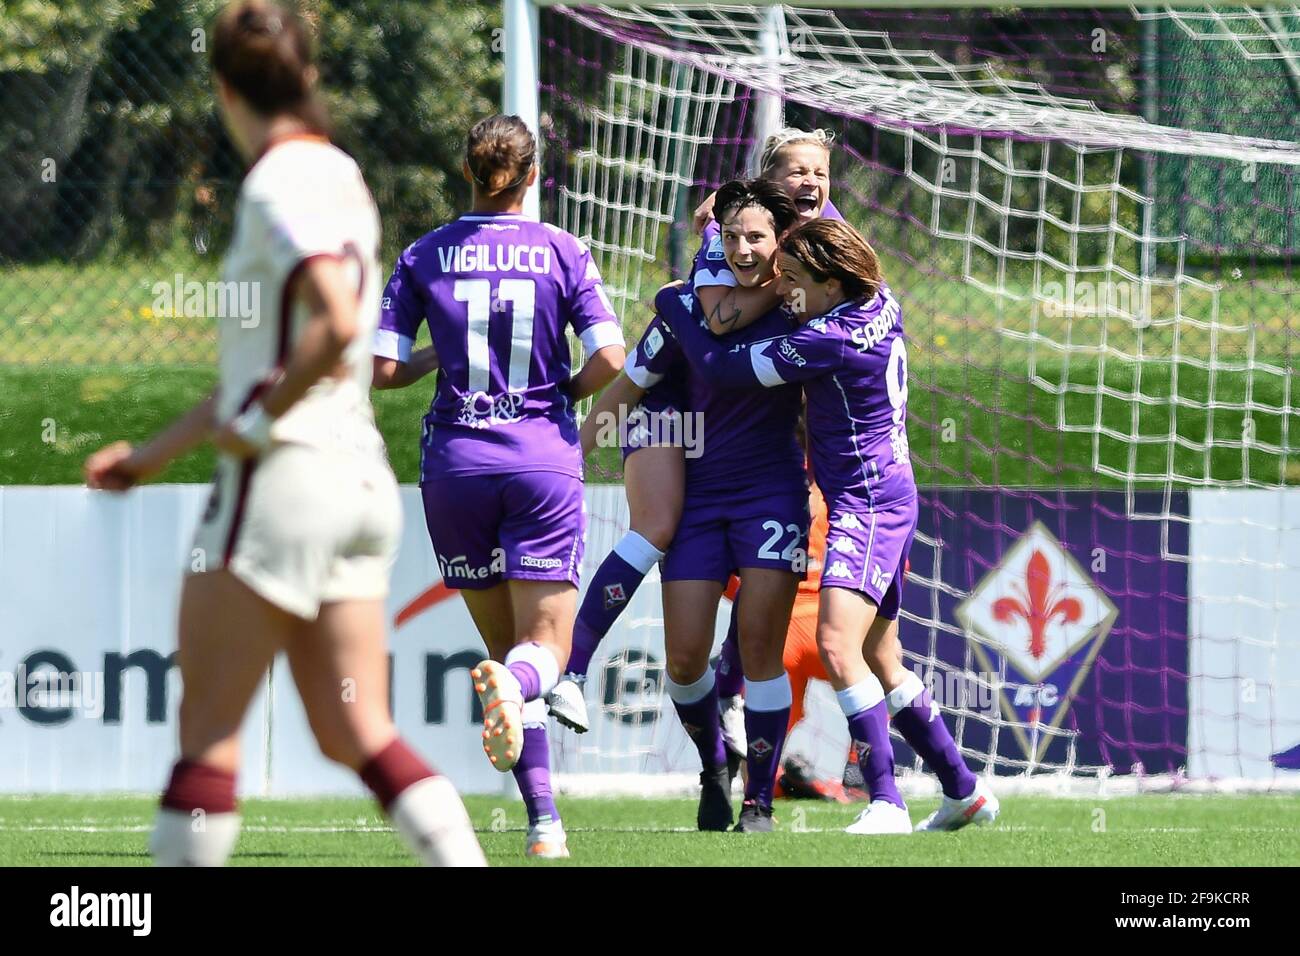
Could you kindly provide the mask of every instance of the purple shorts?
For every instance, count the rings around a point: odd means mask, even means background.
[[[585,505],[582,480],[556,472],[527,471],[518,473],[448,477],[421,482],[427,528],[446,586],[457,589],[487,589],[506,579],[566,581],[577,586],[585,536]]]
[[[687,501],[673,541],[661,565],[661,580],[715,580],[725,585],[732,572],[744,568],[768,568],[802,575],[806,566],[809,521],[808,498],[806,491],[751,498]]]
[[[658,393],[659,385],[646,392],[641,401],[628,416],[626,436],[621,446],[623,460],[639,449],[649,447],[684,445],[684,430],[683,405],[668,389]]]
[[[917,526],[919,514],[918,501],[914,498],[875,511],[846,509],[835,507],[830,508],[826,552],[820,586],[845,588],[863,593],[877,604],[879,617],[894,621],[899,613],[907,559]]]

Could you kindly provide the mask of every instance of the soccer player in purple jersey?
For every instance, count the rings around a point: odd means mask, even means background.
[[[464,171],[473,188],[473,211],[417,240],[401,254],[384,293],[375,347],[375,383],[380,387],[407,386],[437,363],[437,384],[423,434],[421,481],[427,527],[447,586],[459,588],[490,654],[472,673],[484,714],[484,750],[498,770],[513,770],[528,809],[530,828],[525,851],[533,856],[568,856],[566,839],[551,792],[545,699],[569,656],[585,527],[582,462],[574,404],[611,382],[625,358],[621,328],[587,248],[570,233],[522,216],[524,196],[537,177],[535,139],[519,117],[497,115],[479,122],[469,132]],[[567,328],[572,326],[589,357],[577,375],[571,373]],[[420,323],[429,326],[433,351],[412,352]]]
[[[910,832],[910,818],[893,778],[893,759],[885,722],[886,711],[903,737],[939,776],[944,795],[941,808],[916,827],[920,830],[950,830],[996,819],[999,807],[995,795],[968,770],[935,704],[917,676],[903,667],[897,622],[906,561],[917,522],[917,491],[911,468],[906,430],[907,362],[900,305],[884,283],[876,255],[864,239],[846,224],[823,219],[803,225],[783,239],[779,261],[782,297],[803,324],[798,330],[777,339],[727,348],[702,331],[671,294],[659,294],[657,322],[665,320],[697,373],[718,385],[788,388],[791,383],[803,383],[813,472],[828,502],[829,526],[816,640],[857,748],[872,801],[847,830],[865,834]]]
[[[709,661],[718,604],[732,570],[739,572],[745,596],[736,609],[745,680],[744,720],[748,741],[748,776],[738,831],[770,832],[772,793],[791,704],[791,690],[782,662],[784,638],[798,580],[805,567],[808,515],[806,475],[796,434],[802,395],[798,385],[763,393],[719,387],[706,376],[688,376],[688,406],[703,421],[703,454],[686,460],[686,491],[682,517],[662,566],[667,692],[702,761],[701,797],[697,824],[703,830],[723,830],[733,823],[727,759],[721,732],[715,675]],[[796,219],[793,203],[780,188],[762,179],[729,183],[720,190],[718,201],[728,259],[743,283],[775,282],[774,263],[778,238]],[[626,370],[632,381],[648,389],[684,362],[676,343],[657,319],[639,344]],[[762,319],[723,339],[727,345],[740,345],[784,334],[791,326],[786,311],[777,308]],[[668,288],[672,304],[702,325],[705,320],[691,287]]]
[[[577,616],[572,657],[548,701],[555,719],[582,734],[590,726],[582,688],[596,648],[622,612],[648,572],[664,556],[681,516],[685,491],[684,453],[680,442],[670,441],[686,413],[684,376],[678,372],[648,389],[641,389],[626,375],[619,376],[598,400],[583,426],[587,452],[594,446],[599,422],[638,420],[645,423],[643,439],[624,445],[624,478],[630,513],[629,529],[594,574]],[[703,242],[695,260],[690,281],[715,334],[726,334],[751,322],[781,305],[773,282],[740,281],[729,263],[719,225],[711,217],[718,193],[712,193],[696,211],[696,224],[703,232]],[[828,131],[785,128],[766,139],[759,174],[782,187],[795,204],[799,222],[819,217],[842,218],[830,200],[830,146],[834,135]],[[743,678],[736,641],[734,619],[718,670],[724,737],[733,762],[746,752],[742,694]]]

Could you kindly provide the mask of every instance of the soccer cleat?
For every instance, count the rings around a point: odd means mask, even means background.
[[[565,674],[546,697],[550,714],[561,724],[569,728],[579,735],[589,731],[590,725],[584,692],[585,675]]]
[[[771,807],[760,804],[754,800],[746,800],[742,805],[742,809],[739,820],[734,828],[735,832],[751,833],[760,832],[770,832],[774,831],[773,812]]]
[[[945,795],[939,808],[915,826],[916,831],[953,831],[961,829],[969,824],[986,825],[995,821],[1000,811],[1000,802],[982,779],[977,779],[975,788],[970,795],[962,799],[952,799]]]
[[[525,856],[530,858],[551,859],[569,858],[570,854],[567,847],[567,836],[559,819],[542,821],[530,827],[526,841]]]
[[[871,802],[844,831],[851,834],[866,835],[908,834],[912,832],[912,824],[907,810],[887,801],[877,800]]]
[[[730,792],[730,778],[725,767],[703,770],[700,776],[701,794],[697,817],[697,826],[700,831],[710,831],[725,832],[732,826],[733,820]]]
[[[493,766],[503,773],[511,770],[519,758],[524,742],[522,713],[523,697],[517,680],[502,663],[485,659],[470,673],[482,707],[483,719],[483,748]]]

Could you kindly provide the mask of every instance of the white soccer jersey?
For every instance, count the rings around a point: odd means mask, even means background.
[[[275,143],[249,170],[238,197],[233,240],[223,269],[224,302],[253,303],[255,307],[220,316],[220,385],[218,421],[226,421],[245,408],[288,359],[307,319],[304,306],[286,294],[300,268],[315,256],[334,256],[345,262],[347,275],[356,285],[359,306],[357,335],[344,354],[341,374],[320,380],[286,413],[273,423],[272,438],[321,448],[373,451],[382,448],[369,400],[372,371],[370,348],[378,322],[381,276],[377,261],[380,233],[378,212],[357,165],[348,155],[319,137],[296,137]]]

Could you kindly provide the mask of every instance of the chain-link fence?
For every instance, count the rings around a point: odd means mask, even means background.
[[[0,9],[0,366],[175,364],[212,363],[216,355],[215,324],[197,291],[218,275],[243,168],[217,117],[209,70],[208,31],[224,0],[30,0]],[[469,194],[459,172],[465,131],[475,120],[494,111],[499,95],[502,41],[499,4],[428,0],[307,0],[300,7],[320,37],[320,73],[338,144],[358,159],[381,210],[386,263],[406,244],[467,205]]]

